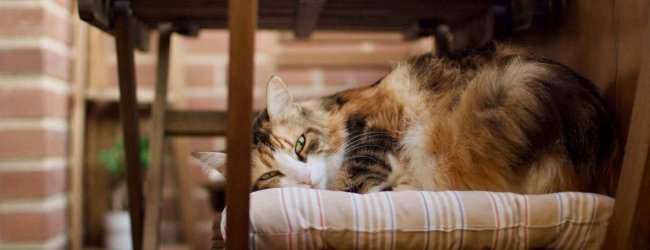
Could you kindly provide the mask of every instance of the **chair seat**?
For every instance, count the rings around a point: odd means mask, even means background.
[[[422,192],[418,191],[383,192],[362,195],[342,192],[295,188],[281,188],[258,191],[251,194],[250,239],[251,249],[424,249],[432,248],[477,249],[519,249],[542,248],[567,249],[599,249],[602,244],[614,202],[613,198],[597,194],[570,192],[536,195],[471,191]],[[220,228],[215,228],[215,235],[225,228],[225,210],[222,221],[218,221]]]

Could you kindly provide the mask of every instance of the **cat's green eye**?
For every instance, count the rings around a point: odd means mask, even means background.
[[[272,171],[265,173],[258,179],[263,180],[267,180],[272,178],[281,174],[279,171]]]
[[[304,136],[305,135],[301,135],[297,140],[295,146],[295,152],[298,156],[303,149],[305,145],[306,140]]]

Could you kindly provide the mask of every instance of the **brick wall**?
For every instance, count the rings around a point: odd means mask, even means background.
[[[67,188],[67,162],[68,108],[71,56],[71,0],[1,0],[0,5],[0,249],[65,249],[68,241],[66,236],[68,207]]]

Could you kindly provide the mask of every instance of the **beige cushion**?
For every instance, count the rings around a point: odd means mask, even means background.
[[[476,249],[480,248],[507,249],[549,248],[560,249],[597,249],[601,246],[614,201],[611,197],[586,193],[560,193],[540,195],[520,195],[509,193],[447,191],[443,192],[420,192],[416,191],[384,192],[363,195],[341,192],[294,188],[260,190],[251,194],[251,249]]]

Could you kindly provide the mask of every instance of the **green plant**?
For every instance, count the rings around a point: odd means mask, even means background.
[[[123,178],[125,173],[125,167],[124,144],[122,138],[117,137],[111,147],[105,150],[98,152],[97,158],[107,170],[111,176],[115,180],[119,180]],[[149,142],[148,138],[140,138],[140,163],[143,168],[149,165]]]

